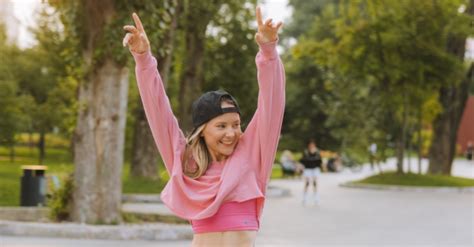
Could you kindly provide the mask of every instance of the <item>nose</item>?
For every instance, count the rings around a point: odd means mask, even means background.
[[[232,128],[228,128],[226,132],[226,137],[230,137],[232,138],[236,136],[236,130]]]

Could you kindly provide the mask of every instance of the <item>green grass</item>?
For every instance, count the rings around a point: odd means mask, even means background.
[[[16,155],[15,162],[11,162],[9,158],[9,150],[0,146],[0,206],[18,206],[20,198],[20,179],[22,175],[21,165],[38,165],[38,152],[36,148],[18,147],[15,149]],[[47,175],[55,175],[59,177],[66,176],[73,168],[70,156],[67,150],[54,148],[48,148],[47,155],[43,164],[48,166]]]
[[[20,179],[22,175],[21,165],[38,165],[38,152],[36,148],[22,147],[16,147],[15,151],[16,155],[15,162],[10,162],[8,149],[0,147],[0,206],[19,206],[20,200]],[[131,177],[129,174],[130,167],[127,162],[123,168],[123,193],[160,193],[168,179],[166,171],[162,165],[159,166],[160,175],[162,179],[159,181],[148,179]],[[74,168],[71,155],[67,149],[62,148],[48,148],[46,151],[46,157],[43,164],[47,166],[46,176],[56,176],[62,180],[69,174],[73,172]],[[51,180],[49,185],[49,192],[53,187]]]
[[[411,173],[400,175],[392,172],[390,173],[385,173],[382,175],[377,175],[373,176],[354,182],[358,184],[367,184],[390,185],[414,186],[437,187],[469,187],[474,186],[474,179],[450,176],[440,175],[422,175]]]
[[[150,179],[143,178],[139,178],[130,176],[130,164],[126,163],[124,167],[122,179],[123,183],[123,190],[122,188],[123,193],[149,194],[153,194],[160,193],[166,184],[169,179],[167,172],[163,164],[160,161],[158,168],[160,180],[159,181]]]

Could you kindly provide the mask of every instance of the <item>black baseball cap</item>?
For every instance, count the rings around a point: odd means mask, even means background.
[[[234,112],[240,114],[240,109],[238,105],[236,100],[228,93],[222,90],[215,91],[210,91],[203,94],[198,99],[193,102],[192,107],[192,118],[194,129],[214,118],[225,113]],[[229,99],[234,103],[235,107],[228,107],[222,108],[221,106],[222,98]]]

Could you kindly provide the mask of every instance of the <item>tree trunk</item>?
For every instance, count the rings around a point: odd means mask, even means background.
[[[118,66],[108,58],[103,65],[80,86],[79,101],[83,106],[79,111],[78,119],[75,136],[75,156],[74,160],[75,168],[74,204],[72,214],[74,221],[90,223],[112,223],[120,221],[122,183],[121,182],[124,142],[124,135],[126,114],[128,82],[128,69],[122,66]]]
[[[450,175],[455,152],[457,132],[462,115],[468,96],[469,87],[472,82],[473,65],[472,62],[466,77],[459,83],[453,82],[449,85],[441,87],[439,94],[439,102],[442,107],[442,111],[435,119],[433,123],[433,131],[432,144],[429,153],[429,167],[428,172],[432,174],[441,174]],[[458,57],[461,62],[464,62],[465,46],[467,36],[452,36],[448,39],[447,46],[447,51],[452,54]],[[466,15],[474,16],[474,0],[470,0],[466,10]]]
[[[192,102],[200,96],[202,92],[202,88],[204,77],[203,69],[205,45],[205,34],[208,24],[219,9],[222,1],[214,1],[210,4],[206,4],[199,1],[189,1],[187,8],[188,10],[185,15],[186,21],[185,28],[185,57],[183,63],[185,67],[180,80],[179,103],[180,101],[179,112],[180,122],[182,129],[190,131],[192,127],[191,110]]]
[[[418,132],[417,141],[417,146],[418,155],[417,159],[418,163],[418,174],[422,175],[422,167],[421,163],[422,159],[422,150],[423,146],[422,131],[422,107],[421,104],[418,110],[418,115],[417,134]]]
[[[143,108],[140,101],[134,114],[136,119],[135,121],[133,143],[132,150],[131,173],[130,171],[131,176],[136,177],[145,177],[153,179],[159,179],[158,175],[158,171],[157,164],[159,155],[149,126]]]
[[[41,131],[38,143],[39,159],[39,164],[42,165],[45,157],[45,132],[43,131]]]
[[[397,138],[397,148],[396,152],[397,162],[397,174],[403,174],[404,172],[403,167],[404,163],[404,159],[405,147],[407,130],[408,120],[408,109],[407,95],[405,91],[403,91],[403,113],[402,126],[401,130],[400,137]]]
[[[472,63],[465,79],[458,86],[444,87],[440,90],[439,100],[440,100],[443,110],[435,119],[433,125],[433,137],[432,144],[430,148],[429,159],[429,167],[428,172],[431,174],[441,174],[450,175],[455,152],[457,132],[462,115],[468,96],[468,88],[472,82],[473,70],[473,65]]]
[[[132,151],[131,175],[135,177],[146,177],[159,180],[157,163],[159,156],[152,134],[145,115],[141,99],[138,99],[137,107],[135,110],[135,121],[133,142]],[[177,26],[177,22],[180,11],[180,1],[177,1],[177,6],[173,6],[176,11],[172,14],[172,20],[169,29],[165,32],[165,36],[163,40],[159,45],[164,52],[157,56],[158,65],[161,77],[166,86],[168,80],[171,63],[172,54],[174,49],[174,43]]]
[[[396,169],[397,174],[403,174],[403,170],[404,152],[404,138],[402,137],[398,137],[396,142],[396,146],[397,170]]]
[[[74,140],[74,161],[75,167],[74,178],[73,201],[71,216],[74,221],[84,223],[103,223],[108,224],[121,222],[121,198],[122,186],[121,179],[122,171],[128,84],[128,78],[129,72],[125,65],[120,65],[110,56],[102,56],[99,61],[93,56],[97,53],[99,36],[104,34],[104,27],[113,21],[116,15],[112,1],[103,1],[83,0],[82,6],[84,10],[84,24],[83,33],[84,37],[83,59],[87,73],[79,87],[79,109]]]

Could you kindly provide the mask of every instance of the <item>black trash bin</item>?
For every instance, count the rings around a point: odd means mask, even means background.
[[[45,201],[47,189],[47,185],[45,176],[46,166],[33,165],[31,166],[22,166],[23,174],[21,178],[21,191],[20,206],[45,206]]]

